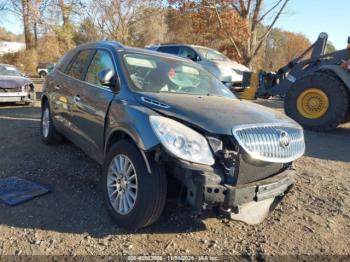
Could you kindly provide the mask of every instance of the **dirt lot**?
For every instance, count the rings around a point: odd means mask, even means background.
[[[112,221],[104,208],[99,180],[100,167],[70,143],[55,147],[46,146],[41,143],[39,133],[40,108],[2,105],[0,109],[0,178],[14,175],[48,185],[53,192],[16,207],[10,207],[0,202],[0,255],[22,254],[83,255],[151,254],[196,255],[243,255],[249,257],[260,258],[270,255],[289,254],[293,255],[308,254],[316,255],[331,254],[350,254],[350,152],[350,126],[344,126],[332,133],[322,134],[306,132],[307,150],[305,156],[296,162],[298,173],[295,186],[282,203],[263,223],[257,226],[249,226],[240,222],[214,217],[211,213],[200,219],[188,216],[189,210],[170,199],[167,204],[165,211],[158,223],[136,233],[128,233],[117,227]],[[262,102],[271,107],[278,108],[282,105],[279,101]]]

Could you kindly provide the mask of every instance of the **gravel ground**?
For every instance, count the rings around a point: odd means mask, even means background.
[[[241,255],[245,257],[259,259],[272,255],[350,255],[350,190],[348,186],[350,182],[350,126],[342,126],[332,133],[324,134],[306,132],[307,149],[305,156],[296,162],[297,174],[295,186],[278,207],[263,223],[253,226],[219,217],[209,213],[200,218],[190,216],[187,208],[178,204],[175,199],[169,198],[165,211],[158,222],[154,225],[135,233],[126,232],[115,225],[104,208],[99,178],[100,167],[72,144],[68,143],[55,147],[46,146],[41,143],[39,134],[40,116],[40,106],[32,107],[1,105],[0,112],[0,178],[14,175],[47,185],[52,189],[51,193],[15,207],[10,207],[0,202],[0,255],[101,255],[134,254],[151,255]],[[269,100],[261,103],[277,109],[281,107],[281,101]]]

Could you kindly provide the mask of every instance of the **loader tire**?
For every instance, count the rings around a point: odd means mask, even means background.
[[[317,72],[306,76],[296,81],[287,92],[284,102],[285,113],[296,121],[306,129],[314,131],[323,132],[329,131],[334,129],[345,120],[349,106],[349,95],[342,81],[334,74],[327,72]]]

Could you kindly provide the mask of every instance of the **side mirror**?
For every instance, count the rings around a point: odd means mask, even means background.
[[[110,69],[105,69],[101,71],[100,71],[97,76],[99,81],[101,84],[102,85],[111,87],[112,86],[113,86],[114,71]]]
[[[348,43],[350,46],[350,35],[348,38]]]

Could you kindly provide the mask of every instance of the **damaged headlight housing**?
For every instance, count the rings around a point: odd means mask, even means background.
[[[24,84],[26,85],[23,85],[21,89],[22,89],[22,92],[28,92],[32,91],[33,87],[29,84]]]
[[[215,161],[207,141],[204,136],[203,136],[192,129],[174,120],[165,117],[159,116],[150,116],[150,122],[153,130],[158,138],[169,153],[173,154],[176,157],[192,162],[200,164],[209,165],[213,165]]]

